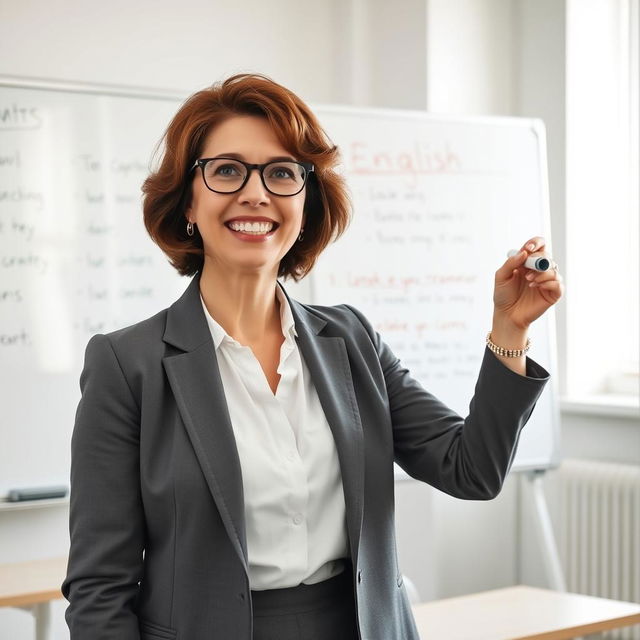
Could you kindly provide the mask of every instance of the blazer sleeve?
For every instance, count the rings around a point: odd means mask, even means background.
[[[142,578],[144,537],[144,520],[139,477],[139,409],[122,371],[109,338],[104,335],[96,335],[88,342],[80,384],[82,394],[77,410],[71,443],[70,506],[70,551],[66,577],[61,588],[63,595],[70,603],[65,613],[71,640],[139,640],[138,620],[135,610],[135,601]]]
[[[483,500],[495,498],[500,491],[514,458],[520,433],[530,416],[549,378],[548,372],[530,358],[526,358],[526,375],[522,376],[508,368],[486,347],[468,414],[464,419],[429,392],[413,377],[360,312],[348,306],[363,324],[375,347],[384,377],[392,424],[395,460],[410,476],[428,483],[440,490],[458,498]]]

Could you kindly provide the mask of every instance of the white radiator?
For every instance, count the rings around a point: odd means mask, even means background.
[[[556,473],[560,484],[560,527],[558,542],[568,591],[613,599],[640,603],[640,466],[566,459]],[[640,624],[636,626],[604,633],[603,638],[631,640],[640,640]]]

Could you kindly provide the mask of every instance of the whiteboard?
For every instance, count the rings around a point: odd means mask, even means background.
[[[536,119],[493,117],[445,117],[417,111],[342,107],[325,107],[316,110],[324,127],[342,151],[342,168],[350,186],[355,214],[346,236],[325,250],[313,272],[313,299],[327,305],[347,302],[362,310],[415,378],[459,414],[466,417],[484,352],[484,342],[492,324],[494,275],[512,248],[519,249],[531,236],[542,235],[550,245],[551,238],[544,124]],[[555,317],[553,307],[530,327],[532,346],[529,355],[550,372],[552,377],[521,435],[512,470],[549,469],[560,463],[559,411],[555,387],[556,373]]]
[[[185,290],[189,279],[179,276],[147,235],[142,222],[140,185],[148,173],[154,148],[184,96],[112,88],[40,83],[0,78],[0,386],[2,393],[0,464],[0,498],[16,487],[68,484],[71,440],[85,346],[91,335],[111,331],[149,317],[172,303]],[[288,292],[304,301],[325,304],[346,302],[362,309],[418,380],[462,415],[466,415],[490,323],[493,273],[510,248],[539,233],[550,239],[543,126],[537,121],[516,119],[448,119],[417,112],[313,106],[330,137],[343,149],[343,170],[352,193],[355,214],[348,232],[322,255],[306,287],[285,282]],[[548,385],[523,433],[513,469],[546,468],[559,463],[558,411],[553,387]],[[532,327],[533,358],[555,374],[554,315],[548,313]]]

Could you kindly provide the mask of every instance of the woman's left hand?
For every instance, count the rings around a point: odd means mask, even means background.
[[[516,328],[526,330],[529,325],[560,299],[564,291],[562,279],[551,256],[545,254],[545,240],[541,237],[533,237],[525,243],[518,254],[509,258],[495,274],[494,299],[494,319],[499,318],[502,323],[506,321]],[[551,260],[552,268],[542,272],[526,268],[523,264],[531,254],[542,254]]]

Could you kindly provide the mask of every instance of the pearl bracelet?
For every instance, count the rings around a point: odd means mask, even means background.
[[[501,356],[510,357],[519,357],[525,355],[529,350],[531,342],[529,337],[527,339],[526,346],[522,349],[506,349],[495,344],[491,340],[491,333],[489,332],[486,338],[486,343],[489,349],[494,353]]]

